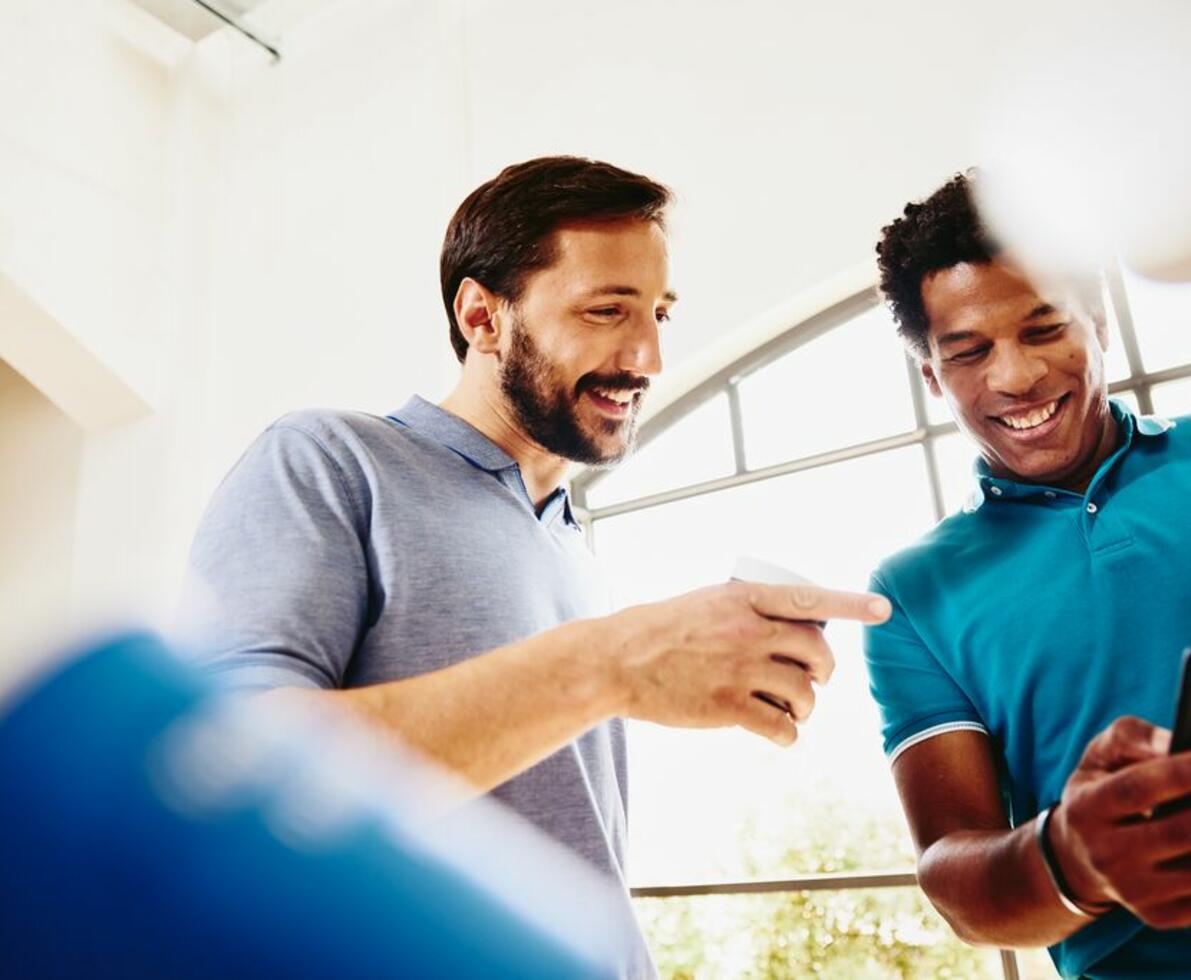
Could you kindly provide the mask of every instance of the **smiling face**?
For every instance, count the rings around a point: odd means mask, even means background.
[[[1116,427],[1108,406],[1103,357],[1108,340],[1102,310],[1088,310],[1075,303],[1049,302],[1037,294],[1027,280],[1000,263],[960,263],[925,278],[921,293],[929,324],[929,357],[921,367],[932,393],[945,397],[958,424],[975,440],[993,475],[1081,491],[1114,445]]]
[[[588,464],[612,464],[633,448],[638,414],[651,377],[661,370],[659,330],[676,298],[669,284],[669,268],[665,234],[655,221],[630,220],[565,225],[555,232],[556,261],[528,277],[519,299],[508,306],[509,326],[501,341],[500,387],[520,425],[532,440],[556,456]]]

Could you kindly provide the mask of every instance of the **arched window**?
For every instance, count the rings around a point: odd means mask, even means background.
[[[736,556],[749,555],[775,561],[826,585],[862,589],[879,560],[917,538],[968,497],[975,451],[951,421],[944,404],[928,394],[871,282],[844,277],[841,285],[792,308],[795,318],[752,331],[759,340],[698,371],[662,396],[662,407],[643,425],[639,452],[615,471],[585,471],[572,487],[595,549],[610,570],[619,605],[671,596],[728,577]],[[1017,959],[961,947],[913,886],[913,853],[881,746],[877,709],[868,692],[859,627],[833,623],[829,630],[838,665],[796,747],[782,751],[740,731],[684,732],[631,724],[631,873],[664,973],[702,963],[709,976],[744,973],[758,962],[823,963],[825,975],[849,975],[857,955],[881,963],[914,962],[916,975],[947,965],[958,975],[1017,976]],[[1111,336],[1106,360],[1111,391],[1145,413],[1191,414],[1191,286],[1159,286],[1113,270],[1104,277]],[[1045,955],[1030,954],[1030,975],[1051,975]]]

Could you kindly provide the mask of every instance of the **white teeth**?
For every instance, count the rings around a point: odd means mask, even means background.
[[[621,405],[629,404],[633,398],[633,392],[613,391],[602,388],[592,388],[594,392],[602,397],[615,402]]]
[[[1004,415],[999,417],[1002,422],[1017,430],[1024,430],[1034,428],[1049,420],[1056,413],[1058,406],[1058,399],[1042,407],[1024,415]]]

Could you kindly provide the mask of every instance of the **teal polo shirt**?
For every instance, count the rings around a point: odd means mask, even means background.
[[[1182,650],[1191,644],[1191,416],[1177,421],[1134,416],[1115,400],[1110,407],[1120,426],[1120,446],[1100,467],[1084,494],[995,478],[980,460],[974,468],[978,486],[963,510],[941,522],[919,542],[882,563],[870,586],[891,599],[894,614],[886,624],[866,630],[866,653],[872,692],[882,711],[884,747],[891,760],[919,741],[952,731],[973,730],[988,734],[1003,766],[1002,789],[1015,827],[1057,800],[1089,741],[1120,715],[1136,715],[1166,727],[1172,724]],[[1119,909],[1050,949],[1063,977],[1186,976],[1191,969],[1191,929],[1157,933]],[[1138,960],[1183,964],[1180,972],[1135,972],[1129,961],[1135,948]],[[1111,972],[1097,972],[1096,964],[1110,960]]]

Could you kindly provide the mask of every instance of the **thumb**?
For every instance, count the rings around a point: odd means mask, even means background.
[[[1165,755],[1169,750],[1170,732],[1137,717],[1126,716],[1116,720],[1090,743],[1080,767],[1112,772],[1133,764]]]

